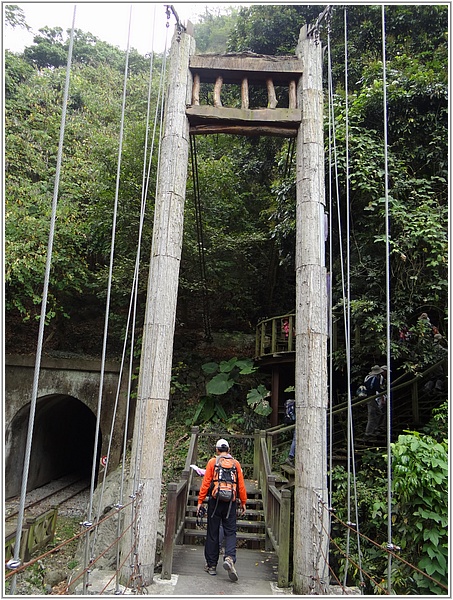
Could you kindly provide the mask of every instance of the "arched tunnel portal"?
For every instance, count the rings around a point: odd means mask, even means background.
[[[71,474],[76,474],[89,480],[91,476],[96,430],[96,416],[84,403],[72,396],[60,394],[54,394],[37,398],[27,486],[27,492],[61,477]],[[21,493],[30,409],[29,403],[17,412],[6,432],[6,448],[8,448],[5,469],[5,498],[10,498]],[[102,436],[100,432],[96,454],[96,469],[98,469],[102,444]]]

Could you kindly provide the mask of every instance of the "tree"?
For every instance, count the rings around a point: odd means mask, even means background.
[[[111,237],[112,215],[118,148],[122,90],[124,74],[114,65],[93,66],[75,63],[72,68],[61,176],[53,262],[50,285],[48,318],[52,328],[64,335],[65,327],[60,318],[89,313],[96,315],[105,303],[106,276]],[[39,72],[20,56],[6,53],[6,80],[5,223],[6,305],[8,313],[16,325],[18,315],[31,324],[38,318],[46,253],[51,198],[53,189],[65,72],[64,68],[44,68]],[[118,232],[119,244],[131,249],[119,257],[118,286],[114,286],[113,311],[117,315],[129,304],[124,292],[130,288],[135,261],[136,245],[131,245],[132,240],[137,238],[141,194],[142,168],[140,158],[143,154],[148,77],[145,69],[138,68],[127,83],[136,90],[130,95],[126,113],[127,124],[124,138],[123,163],[127,183],[123,183],[119,222],[126,225]],[[142,263],[144,293],[147,265]],[[116,328],[118,337],[125,325],[122,321]],[[60,34],[54,31],[49,37],[56,39]],[[150,236],[145,236],[144,252]]]
[[[238,10],[234,8],[229,8],[211,7],[205,6],[205,12],[197,17],[199,22],[194,24],[194,35],[196,43],[196,49],[197,53],[222,53],[226,52],[228,40],[237,18]]]
[[[10,5],[5,5],[5,13],[4,11],[5,23],[6,25],[12,28],[21,27],[19,28],[24,28],[29,32],[30,28],[25,20],[25,15],[22,8],[17,5]]]

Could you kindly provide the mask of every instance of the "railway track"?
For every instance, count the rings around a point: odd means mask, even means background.
[[[62,507],[69,505],[71,500],[75,500],[76,510],[77,512],[77,504],[84,504],[84,497],[87,497],[87,490],[89,490],[89,482],[87,478],[72,474],[51,482],[27,493],[25,503],[24,514],[25,518],[36,516],[55,506]],[[20,507],[20,496],[5,500],[5,525],[8,530],[16,522]]]

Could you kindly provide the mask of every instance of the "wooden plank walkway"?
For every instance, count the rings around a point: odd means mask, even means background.
[[[261,550],[251,550],[238,548],[236,566],[238,574],[238,582],[231,582],[228,577],[228,572],[222,567],[222,558],[219,559],[216,576],[208,575],[204,570],[204,545],[177,545],[174,552],[173,563],[173,572],[177,577],[177,582],[172,595],[190,596],[217,595],[245,595],[258,596],[273,595],[273,589],[277,584],[278,559],[275,553]],[[152,592],[152,588],[147,591]]]
[[[195,596],[242,596],[261,597],[292,594],[292,588],[277,588],[277,558],[274,552],[238,548],[236,566],[238,574],[238,581],[230,582],[227,571],[223,569],[221,558],[219,562],[216,576],[208,575],[204,570],[204,545],[177,545],[174,552],[173,571],[171,580],[161,580],[159,573],[155,573],[153,583],[146,588],[145,596],[153,597],[164,595],[172,595],[184,598]],[[90,594],[105,595],[115,595],[115,572],[103,570],[94,569],[91,576]],[[123,595],[136,595],[131,589],[120,586]]]

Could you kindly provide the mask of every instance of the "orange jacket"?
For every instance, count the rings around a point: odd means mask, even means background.
[[[206,466],[206,470],[200,489],[198,499],[198,505],[202,504],[208,494],[209,490],[214,474],[214,469],[218,455],[209,460]],[[247,499],[247,495],[243,473],[240,463],[235,459],[233,459],[235,463],[237,471],[237,493],[242,507],[245,507]],[[222,453],[218,456],[230,456],[232,455]]]

